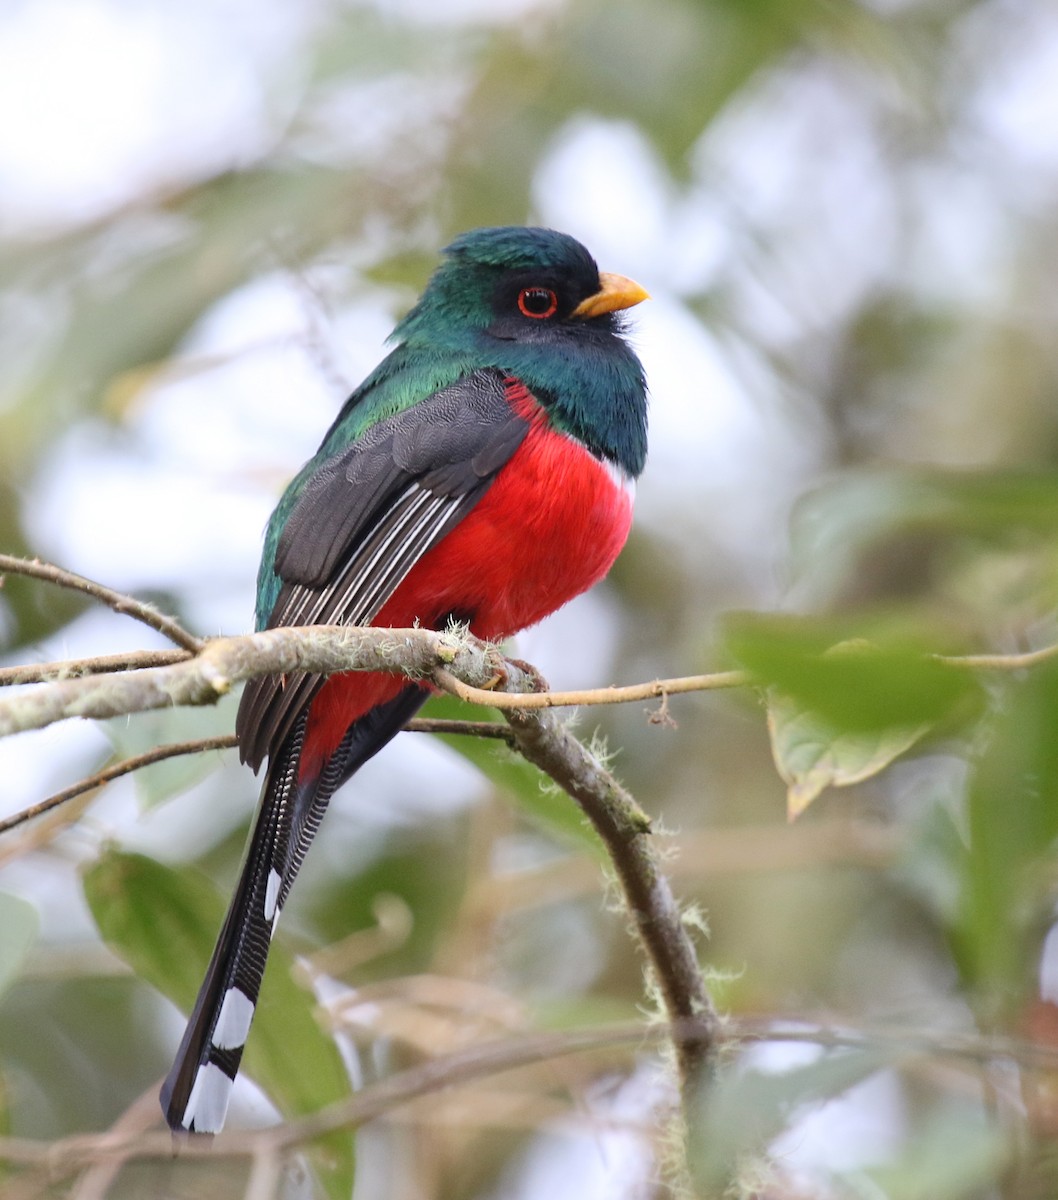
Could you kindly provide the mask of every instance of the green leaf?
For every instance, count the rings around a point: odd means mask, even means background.
[[[878,774],[923,737],[931,729],[929,724],[850,732],[837,729],[832,723],[783,693],[772,689],[768,697],[768,726],[773,756],[778,771],[788,786],[787,816],[792,819],[801,814],[825,788],[849,786]]]
[[[1036,986],[1035,969],[1041,942],[1052,920],[1052,879],[1058,843],[1058,664],[1049,663],[1007,686],[981,740],[984,748],[973,768],[967,802],[967,829],[960,866],[960,898],[953,931],[958,959],[991,1019],[1012,1015]]]
[[[145,856],[109,849],[84,874],[82,887],[103,940],[142,977],[188,1013],[193,1004],[226,908],[222,896],[204,878],[191,870],[166,867]],[[247,1043],[243,1068],[259,1083],[285,1117],[309,1113],[348,1096],[352,1090],[336,1044],[316,1023],[314,995],[294,981],[294,960],[278,940],[273,943],[251,1034]],[[336,1200],[349,1200],[354,1174],[353,1134],[333,1134],[322,1140],[311,1156],[328,1194]]]
[[[0,893],[0,995],[6,990],[16,978],[23,962],[36,939],[39,928],[39,919],[36,907],[21,898],[8,893]]]
[[[727,620],[726,641],[729,652],[760,684],[773,686],[818,714],[840,732],[861,732],[913,727],[955,717],[980,704],[980,685],[970,673],[938,661],[923,644],[906,632],[880,628],[869,642],[870,623],[862,618],[859,628],[835,620],[742,614]]]

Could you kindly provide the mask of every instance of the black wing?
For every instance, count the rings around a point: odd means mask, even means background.
[[[287,519],[277,549],[275,568],[283,583],[266,627],[317,624],[368,625],[419,559],[468,514],[525,437],[530,426],[509,407],[503,373],[487,369],[468,376],[410,408],[377,423],[348,448],[327,461],[307,483]],[[270,676],[247,683],[236,724],[242,759],[257,770],[266,756],[281,745],[322,683],[321,676],[304,674],[280,680]]]

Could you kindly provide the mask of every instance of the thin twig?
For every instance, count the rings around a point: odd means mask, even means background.
[[[54,662],[19,665],[0,668],[0,687],[39,683],[81,676],[105,674],[173,664],[192,657],[191,651],[182,649],[171,650],[143,651]]]
[[[115,1156],[93,1163],[79,1180],[69,1200],[105,1200],[124,1165],[124,1159]],[[111,1125],[107,1132],[111,1135],[135,1137],[149,1130],[157,1121],[157,1091],[152,1087],[137,1097],[134,1101]]]
[[[116,612],[133,617],[152,628],[185,650],[197,652],[203,644],[201,640],[187,631],[174,619],[164,615],[151,606],[87,578],[37,559],[29,560],[0,553],[0,573],[10,573],[39,579],[61,587],[81,592],[107,605]]]
[[[490,1041],[434,1059],[384,1079],[320,1111],[261,1132],[258,1136],[274,1135],[274,1145],[291,1149],[337,1130],[354,1129],[436,1091],[492,1077],[506,1071],[577,1054],[626,1046],[648,1047],[668,1038],[678,1045],[700,1043],[703,1033],[701,1019],[647,1026],[630,1023],[592,1030],[524,1035]],[[718,1037],[725,1048],[771,1042],[817,1046],[831,1051],[889,1049],[897,1059],[911,1054],[941,1057],[985,1067],[996,1060],[1012,1061],[1023,1067],[1058,1070],[1058,1048],[1018,1038],[879,1025],[853,1028],[802,1020],[791,1021],[769,1017],[726,1018]],[[238,1153],[229,1143],[245,1135],[235,1134],[218,1137],[216,1148]]]
[[[946,655],[934,655],[936,660],[947,665],[978,670],[1015,671],[1039,665],[1058,656],[1058,644],[1043,647],[1033,651],[1005,655],[999,654],[987,654],[954,656]]]
[[[494,1040],[432,1059],[413,1068],[389,1077],[354,1095],[314,1114],[289,1121],[274,1130],[276,1144],[283,1147],[299,1146],[332,1131],[358,1127],[416,1099],[442,1089],[491,1077],[502,1072],[587,1052],[649,1042],[652,1034],[641,1025],[635,1033],[631,1026],[573,1032],[543,1033]]]
[[[734,670],[655,680],[632,685],[576,690],[513,693],[473,687],[447,672],[438,672],[436,680],[445,690],[467,702],[503,710],[618,704],[658,698],[665,700],[674,695],[747,686],[755,682],[750,672]],[[957,656],[935,655],[936,660],[951,666],[977,670],[1014,671],[1036,666],[1058,656],[1058,643],[1034,651],[1007,655],[991,654]]]
[[[417,717],[410,720],[404,727],[406,731],[446,735],[462,735],[503,741],[509,745],[514,745],[515,737],[507,726],[485,721],[469,721],[441,718],[425,718]]]
[[[215,737],[160,746],[142,754],[122,760],[19,812],[0,821],[0,835],[52,810],[79,796],[92,791],[116,779],[161,761],[178,756],[231,748],[238,744],[234,735],[221,735]]]
[[[493,707],[504,711],[545,709],[554,707],[585,706],[625,703],[666,697],[677,694],[745,686],[752,682],[750,675],[742,671],[732,671],[656,680],[633,685],[566,691],[518,692],[497,691],[471,686],[448,671],[443,670],[436,673],[435,680],[442,688],[466,702]]]
[[[233,734],[163,745],[137,756],[122,760],[0,821],[1,835],[78,797],[123,776],[172,757],[235,748],[239,743]],[[404,728],[410,732],[474,736],[506,741],[509,746],[515,739],[508,728],[488,722],[477,722],[435,718],[412,718]]]
[[[250,1132],[227,1132],[210,1139],[160,1133],[123,1136],[113,1132],[74,1135],[52,1141],[0,1135],[0,1161],[27,1164],[46,1164],[52,1172],[52,1184],[60,1174],[70,1174],[106,1159],[173,1158],[174,1152],[187,1159],[252,1156],[265,1147],[284,1149],[299,1146],[333,1131],[356,1128],[420,1097],[507,1071],[571,1055],[628,1045],[648,1044],[670,1032],[662,1026],[650,1027],[632,1023],[617,1027],[541,1034],[501,1039],[433,1059],[379,1081],[348,1098],[314,1113],[276,1126]]]
[[[74,1135],[53,1141],[0,1135],[0,1162],[49,1167],[52,1185],[59,1177],[111,1159],[171,1159],[175,1149],[185,1159],[245,1158],[259,1154],[266,1147],[279,1150],[292,1149],[336,1130],[352,1130],[414,1101],[449,1088],[490,1078],[504,1072],[572,1055],[629,1046],[650,1047],[662,1039],[695,1040],[701,1037],[700,1022],[646,1025],[632,1022],[592,1029],[503,1038],[441,1056],[401,1071],[313,1114],[264,1129],[226,1132],[214,1138],[173,1138],[172,1134],[117,1131]],[[813,1045],[833,1050],[890,1049],[898,1059],[913,1053],[983,1066],[1001,1059],[1041,1070],[1058,1070],[1058,1048],[1017,1038],[879,1025],[851,1028],[807,1020],[763,1017],[726,1019],[722,1032],[725,1047],[771,1042]]]
[[[277,1149],[266,1144],[251,1156],[252,1165],[243,1200],[272,1200],[278,1195],[281,1182],[283,1165],[281,1157]]]
[[[282,675],[302,671],[324,674],[354,670],[394,672],[426,680],[464,700],[508,711],[622,703],[706,690],[744,686],[753,682],[748,672],[733,671],[658,680],[634,685],[575,691],[508,692],[484,686],[509,675],[505,661],[496,649],[458,632],[363,627],[310,626],[275,629],[245,636],[209,639],[194,657],[167,665],[105,675],[60,679],[0,700],[0,736],[44,726],[69,717],[103,718],[163,707],[213,703],[239,682],[262,675]],[[994,670],[1021,670],[1058,655],[1058,645],[1020,655],[1000,656],[935,657],[955,667]]]

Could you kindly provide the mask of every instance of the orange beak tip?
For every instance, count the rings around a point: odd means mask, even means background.
[[[600,276],[600,290],[582,301],[574,311],[573,316],[589,319],[615,311],[627,309],[650,298],[649,293],[640,285],[627,277],[613,273],[603,272]]]

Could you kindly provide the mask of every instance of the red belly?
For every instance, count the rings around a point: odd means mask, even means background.
[[[627,538],[633,512],[630,492],[618,484],[609,470],[577,442],[548,428],[538,407],[531,401],[516,406],[532,419],[528,436],[469,515],[417,563],[373,621],[375,626],[440,628],[450,613],[471,614],[470,630],[482,639],[501,640],[539,621],[605,576]],[[313,775],[341,741],[348,727],[368,710],[395,697],[408,683],[402,676],[360,672],[331,677],[313,701],[299,776]]]

